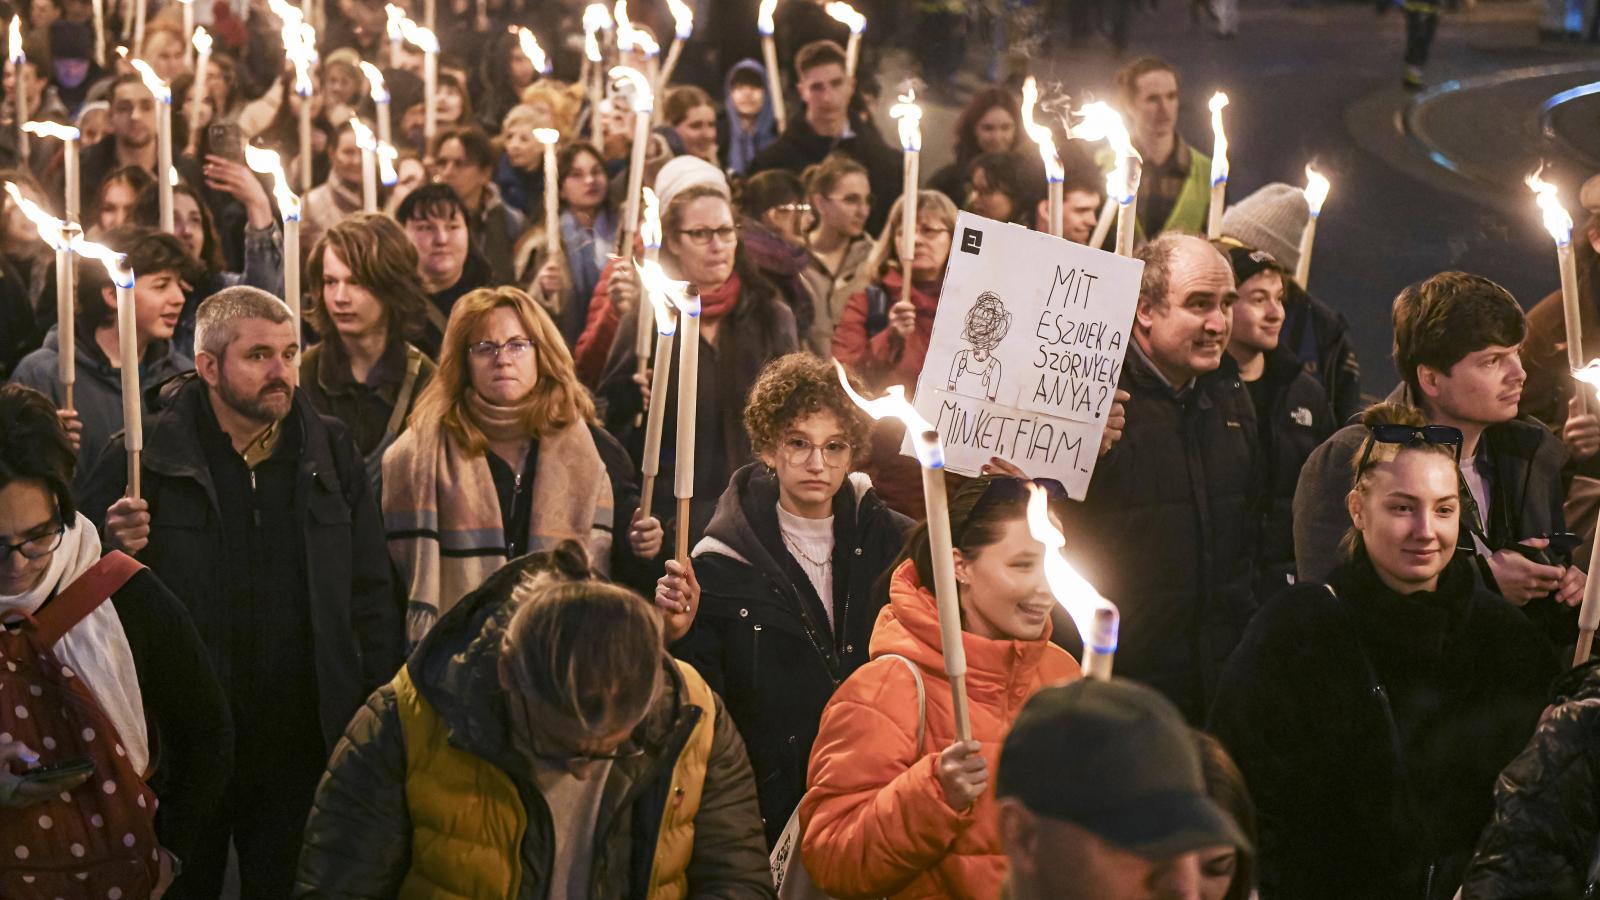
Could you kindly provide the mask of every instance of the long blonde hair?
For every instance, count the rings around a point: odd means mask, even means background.
[[[899,257],[900,232],[904,206],[904,196],[896,200],[891,208],[886,224],[866,264],[866,270],[875,279],[880,279],[890,271],[904,269]],[[958,212],[955,203],[941,191],[924,189],[918,192],[917,213],[919,223],[924,216],[933,216],[945,226],[953,231]]]
[[[496,309],[509,308],[517,315],[532,342],[537,379],[525,406],[527,432],[532,436],[560,430],[579,422],[594,423],[596,414],[592,398],[577,378],[573,359],[553,321],[525,292],[513,286],[474,289],[455,302],[444,334],[437,371],[419,398],[408,420],[410,427],[426,427],[426,423],[438,422],[469,452],[486,452],[488,440],[464,408],[467,392],[472,389],[468,359],[470,338],[479,324]]]

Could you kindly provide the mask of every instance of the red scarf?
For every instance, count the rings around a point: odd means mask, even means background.
[[[732,311],[738,300],[740,294],[741,282],[738,273],[734,272],[719,288],[700,294],[702,321],[716,321]]]

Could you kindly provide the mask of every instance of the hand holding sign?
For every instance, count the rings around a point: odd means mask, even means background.
[[[1128,347],[1143,263],[963,212],[955,225],[960,252],[951,254],[927,354],[915,393],[917,410],[936,426],[945,445],[948,470],[973,475],[1001,460],[1038,477],[1058,477],[1073,498],[1083,498],[1096,461],[1120,439],[1126,416],[1117,384]],[[898,305],[890,310],[891,328],[895,328]]]

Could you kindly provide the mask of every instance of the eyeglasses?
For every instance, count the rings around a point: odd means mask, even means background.
[[[792,437],[784,440],[780,448],[787,463],[792,466],[803,466],[809,463],[814,453],[820,453],[825,464],[830,467],[837,468],[848,463],[853,448],[851,444],[840,440],[829,440],[819,445],[799,437]]]
[[[703,247],[711,244],[713,239],[724,244],[737,243],[737,230],[732,226],[724,226],[717,228],[680,229],[678,233],[694,245]]]
[[[790,213],[809,214],[812,210],[812,206],[808,203],[788,203],[772,207],[776,211],[786,213]]]
[[[916,235],[920,238],[932,241],[951,233],[951,229],[937,226],[918,226]]]
[[[980,520],[993,507],[1004,504],[1020,504],[1025,506],[1030,499],[1030,486],[1036,485],[1047,492],[1049,504],[1065,503],[1069,498],[1064,486],[1059,480],[1047,478],[1025,479],[1008,476],[988,476],[990,479],[982,494],[952,536],[952,543],[959,549],[971,524]]]
[[[1430,444],[1452,447],[1458,466],[1463,442],[1463,435],[1460,429],[1450,426],[1435,425],[1415,426],[1400,424],[1379,424],[1371,427],[1370,435],[1354,473],[1358,478],[1368,469],[1373,448],[1379,443],[1402,445]]]
[[[60,546],[66,529],[65,525],[60,525],[53,532],[17,543],[0,542],[0,561],[7,560],[12,552],[19,553],[24,559],[37,560],[54,552]]]
[[[502,350],[508,360],[519,360],[531,350],[533,345],[530,340],[523,338],[517,338],[499,344],[489,341],[481,341],[469,346],[469,352],[472,357],[481,361],[498,361]]]

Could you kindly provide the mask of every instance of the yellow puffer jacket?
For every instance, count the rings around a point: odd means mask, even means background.
[[[521,847],[527,824],[527,812],[511,779],[488,761],[450,745],[442,721],[416,689],[404,667],[393,681],[406,744],[406,793],[413,832],[411,867],[400,890],[400,900],[495,900],[516,896],[521,885]],[[687,869],[694,842],[694,825],[712,745],[715,703],[710,688],[691,665],[676,662],[691,704],[703,710],[673,768],[671,794],[660,824],[649,883],[649,897],[674,900],[687,896]]]

